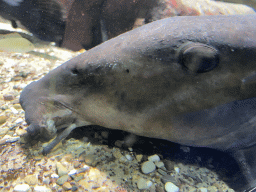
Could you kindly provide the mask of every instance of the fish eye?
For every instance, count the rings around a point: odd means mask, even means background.
[[[180,50],[179,60],[183,67],[184,67],[189,71],[193,72],[194,73],[202,73],[210,71],[217,67],[219,63],[219,55],[218,51],[214,48],[208,45],[200,43],[187,43],[187,44],[183,46]]]

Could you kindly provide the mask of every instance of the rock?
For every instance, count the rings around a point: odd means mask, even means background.
[[[165,183],[169,182],[173,183],[177,185],[179,184],[175,178],[174,176],[168,175],[164,175],[161,179],[162,183],[167,184]]]
[[[215,186],[211,186],[207,188],[208,192],[215,192],[219,190],[215,187]]]
[[[69,176],[73,176],[73,175],[77,174],[77,170],[74,169],[72,170],[68,173]]]
[[[0,124],[2,124],[6,122],[7,118],[5,115],[1,115],[0,118]]]
[[[113,154],[113,156],[117,159],[119,159],[123,156],[118,148],[116,148],[112,151],[114,151]]]
[[[125,156],[128,161],[132,161],[132,156],[128,154],[126,155]]]
[[[59,175],[58,175],[54,173],[51,175],[51,178],[59,178]]]
[[[143,178],[139,178],[138,183],[137,181],[137,185],[138,189],[142,190],[143,189],[147,189],[151,187],[152,186],[152,182],[147,180]]]
[[[4,128],[0,128],[0,136],[3,135],[5,135],[9,130],[9,128],[7,127],[2,127]],[[0,122],[0,124],[1,124],[1,123]]]
[[[67,181],[68,181],[69,177],[68,175],[65,175],[61,176],[61,177],[57,179],[56,183],[61,186],[62,185]]]
[[[57,172],[60,177],[64,175],[67,175],[68,173],[68,172],[67,168],[63,166],[60,162],[57,162],[56,166],[57,168]]]
[[[18,184],[20,185],[16,185],[14,188],[14,192],[28,192],[30,190],[30,186],[27,184]]]
[[[179,192],[179,188],[177,186],[170,182],[167,182],[165,185],[165,190],[168,192]]]
[[[9,101],[14,100],[14,95],[10,94],[4,94],[3,97],[5,101]]]
[[[18,118],[15,122],[15,124],[18,124],[23,122],[25,121],[21,118]]]
[[[74,168],[78,168],[79,167],[81,163],[79,161],[75,161],[73,164]]]
[[[18,128],[20,129],[18,129],[14,132],[19,136],[22,136],[26,134],[28,132],[26,130],[22,129]]]
[[[73,185],[71,191],[77,191],[78,189],[79,188],[75,185]]]
[[[4,137],[0,139],[0,146],[1,144],[12,143],[20,140],[20,137],[19,136],[15,137],[11,137],[10,135],[5,135]]]
[[[69,182],[65,182],[62,187],[63,187],[64,190],[67,191],[72,189],[72,187],[70,183]]]
[[[143,157],[143,155],[142,154],[138,154],[137,156],[136,154],[136,158],[139,163],[142,159]]]
[[[13,107],[11,107],[10,110],[11,110],[13,114],[18,114],[18,111]]]
[[[178,174],[180,171],[179,167],[176,167],[175,165],[174,169]]]
[[[157,161],[159,162],[155,162],[155,165],[159,168],[164,168],[164,163],[161,161]]]
[[[22,109],[22,108],[20,104],[15,104],[12,106],[16,109]]]
[[[155,154],[156,155],[149,156],[148,159],[149,161],[156,162],[160,161],[160,157],[159,156]]]
[[[147,161],[143,163],[142,162],[142,166],[141,169],[144,174],[147,174],[152,172],[155,171],[156,167],[154,163],[151,161]]]
[[[84,167],[78,169],[77,172],[77,174],[85,172],[89,170],[91,168],[87,165],[82,166]]]
[[[174,164],[174,162],[169,160],[165,160],[164,162],[165,166],[168,171],[173,171],[174,169],[175,162]]]
[[[34,174],[32,175],[27,175],[24,179],[26,183],[30,185],[34,185],[38,183],[38,176]]]

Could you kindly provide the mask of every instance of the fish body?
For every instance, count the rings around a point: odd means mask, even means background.
[[[203,147],[208,147],[231,152],[240,163],[250,187],[256,186],[256,165],[248,159],[254,158],[256,135],[255,127],[256,103],[256,15],[250,15],[183,17],[169,18],[153,22],[123,34],[104,43],[68,61],[52,71],[40,80],[32,83],[23,90],[20,97],[20,102],[25,112],[26,121],[30,125],[27,129],[29,138],[39,136],[48,140],[54,136],[58,130],[65,129],[43,152],[48,153],[54,145],[69,134],[71,130],[79,126],[90,125],[98,125],[109,128],[122,130],[143,136],[167,140],[185,145]]]
[[[14,28],[18,27],[17,26],[16,21],[18,21],[28,30],[32,33],[38,38],[45,41],[49,41],[56,42],[58,45],[61,42],[64,34],[65,26],[65,11],[61,4],[54,0],[0,0],[0,14],[2,17],[11,21]]]
[[[11,52],[16,52],[25,53],[34,50],[34,45],[28,40],[22,37],[22,36],[17,33],[9,33],[11,34],[1,35],[0,36],[0,51]]]

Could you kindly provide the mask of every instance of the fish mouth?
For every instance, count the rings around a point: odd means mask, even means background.
[[[43,152],[45,154],[49,153],[51,149],[61,141],[67,137],[71,131],[77,127],[91,124],[80,119],[81,114],[74,110],[66,100],[68,99],[67,96],[61,95],[54,95],[56,96],[41,97],[36,100],[33,104],[26,105],[27,99],[24,99],[24,97],[21,97],[22,102],[20,103],[25,111],[25,115],[26,121],[29,125],[26,130],[28,134],[25,134],[23,138],[25,143],[30,143],[33,141],[41,141],[45,142],[50,140],[56,136],[56,137],[46,148]]]

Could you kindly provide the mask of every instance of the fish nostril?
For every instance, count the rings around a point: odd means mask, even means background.
[[[78,69],[77,68],[73,68],[72,70],[71,68],[71,73],[74,75],[78,75],[79,73]]]

